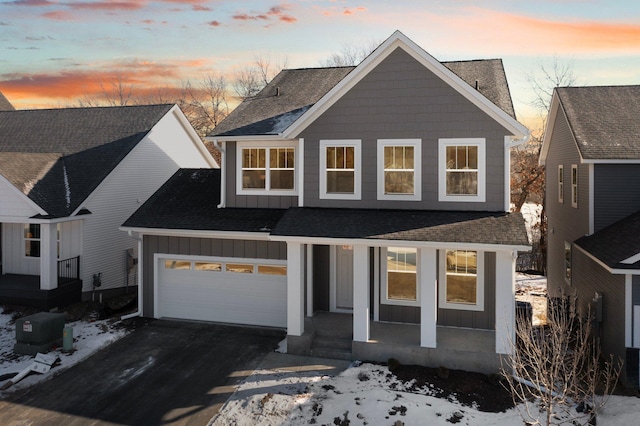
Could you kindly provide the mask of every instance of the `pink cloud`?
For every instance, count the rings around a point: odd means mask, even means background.
[[[49,12],[42,14],[42,16],[48,19],[62,21],[68,21],[73,20],[75,19],[74,15],[69,12],[63,11],[52,11],[54,12]]]
[[[221,23],[219,21],[215,20],[210,22],[209,21],[208,25],[213,27],[217,27],[221,25]]]
[[[287,5],[283,4],[281,5],[274,6],[263,12],[257,12],[253,11],[250,13],[243,12],[232,15],[232,19],[240,21],[268,21],[275,19],[287,23],[292,23],[297,22],[297,18],[287,13],[290,7]]]

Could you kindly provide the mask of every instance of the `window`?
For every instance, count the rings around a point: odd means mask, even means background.
[[[577,165],[572,165],[571,168],[571,199],[572,207],[577,208],[578,206],[578,170]]]
[[[263,194],[274,195],[295,195],[295,186],[296,174],[295,170],[296,154],[295,147],[290,143],[284,143],[280,146],[265,146],[247,143],[239,141],[237,159],[237,193],[253,195]]]
[[[439,201],[470,202],[485,202],[485,139],[476,138],[468,139],[439,139]]]
[[[440,307],[449,309],[470,310],[480,311],[484,309],[483,263],[484,259],[482,252],[463,250],[442,250],[441,253],[442,274],[440,288]]]
[[[222,269],[222,264],[218,262],[195,262],[194,266],[195,266],[194,270],[203,271],[220,272]]]
[[[417,267],[417,249],[413,248],[387,247],[386,253],[384,289],[384,302],[388,304],[411,305],[418,306]]]
[[[165,260],[165,269],[187,270],[191,270],[191,262],[189,261],[177,260]]]
[[[243,273],[254,273],[254,265],[252,264],[226,263],[226,272]]]
[[[40,224],[25,224],[24,227],[25,253],[25,257],[40,257],[40,237],[41,239],[40,230]]]
[[[570,242],[565,241],[564,244],[564,248],[565,255],[564,253],[565,263],[565,277],[566,281],[570,283],[571,281],[571,269],[572,257],[571,255],[572,247]]]
[[[320,140],[320,174],[319,178],[320,186],[320,199],[360,199],[361,181],[360,163],[361,153],[361,140]]]
[[[378,199],[385,200],[412,200],[419,201],[421,197],[421,139],[391,140],[378,140]]]
[[[258,265],[258,273],[260,274],[273,275],[277,275],[286,276],[287,274],[287,268],[286,266],[276,265]]]
[[[558,165],[558,200],[559,204],[564,202],[564,198],[563,194],[564,190],[563,181],[564,180],[563,173],[563,165]]]

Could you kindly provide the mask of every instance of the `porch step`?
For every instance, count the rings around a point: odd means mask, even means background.
[[[345,339],[332,336],[330,337],[318,336],[316,335],[313,340],[312,344],[312,348],[325,348],[342,349],[346,350],[351,351],[352,343],[351,338]]]
[[[352,358],[352,354],[350,349],[344,349],[325,347],[311,347],[311,356],[315,357],[332,359],[351,360]]]

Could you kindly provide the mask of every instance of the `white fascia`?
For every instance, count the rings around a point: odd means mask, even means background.
[[[120,227],[119,230],[127,232],[134,232],[143,235],[165,236],[180,237],[210,238],[225,239],[249,240],[264,241],[269,240],[269,232],[252,232],[230,231],[195,230],[179,229],[146,228],[134,227]]]

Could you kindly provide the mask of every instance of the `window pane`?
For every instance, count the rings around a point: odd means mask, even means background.
[[[243,170],[242,174],[243,182],[243,188],[248,189],[265,189],[265,170]]]
[[[243,168],[265,168],[266,165],[265,160],[265,149],[253,148],[243,149]]]
[[[387,171],[384,176],[385,180],[385,194],[414,194],[414,175],[413,171],[395,171],[391,172]]]
[[[336,163],[335,159],[336,155],[336,147],[327,147],[326,150],[326,167],[327,169],[331,169],[336,167]]]
[[[344,157],[345,155],[345,162],[346,168],[350,169],[354,169],[355,167],[355,148],[353,147],[344,147],[345,152]]]
[[[167,269],[188,270],[191,268],[191,263],[190,261],[170,260],[166,260],[165,263],[165,268]]]
[[[347,193],[354,194],[354,171],[327,171],[327,193]]]
[[[477,251],[453,250],[447,250],[447,273],[477,274]]]
[[[414,149],[411,145],[406,147],[402,147],[403,149],[403,158],[404,162],[402,168],[407,169],[409,169],[413,170],[414,168]]]
[[[478,166],[478,147],[476,146],[469,146],[467,147],[468,153],[468,161],[467,166],[470,170],[471,169],[477,170]]]
[[[221,271],[222,267],[221,263],[209,262],[195,262],[195,270],[204,271]]]
[[[270,176],[271,174],[271,180],[270,185],[271,189],[277,189],[292,190],[294,187],[294,170],[272,170]]]
[[[228,272],[241,273],[253,273],[254,271],[254,265],[250,264],[235,264],[227,263],[226,266],[226,271]]]
[[[27,238],[40,239],[40,224],[25,224],[24,231],[24,237]]]
[[[385,146],[384,149],[384,168],[386,169],[390,169],[395,168],[394,155],[394,151],[392,146]]]
[[[450,275],[448,274],[446,278],[446,301],[452,303],[477,304],[477,293],[476,289],[477,287],[476,276],[462,275]]]
[[[477,195],[478,187],[478,172],[455,172],[447,172],[447,195]]]
[[[273,275],[277,275],[286,276],[287,272],[287,268],[286,266],[276,265],[258,265],[258,273],[260,274]]]
[[[416,277],[416,272],[388,272],[387,281],[387,299],[400,300],[415,301],[417,300]]]
[[[456,146],[447,146],[446,149],[446,169],[457,169],[456,155],[457,149],[456,151]]]
[[[28,257],[40,257],[40,241],[38,240],[26,240],[25,243],[25,256]]]

